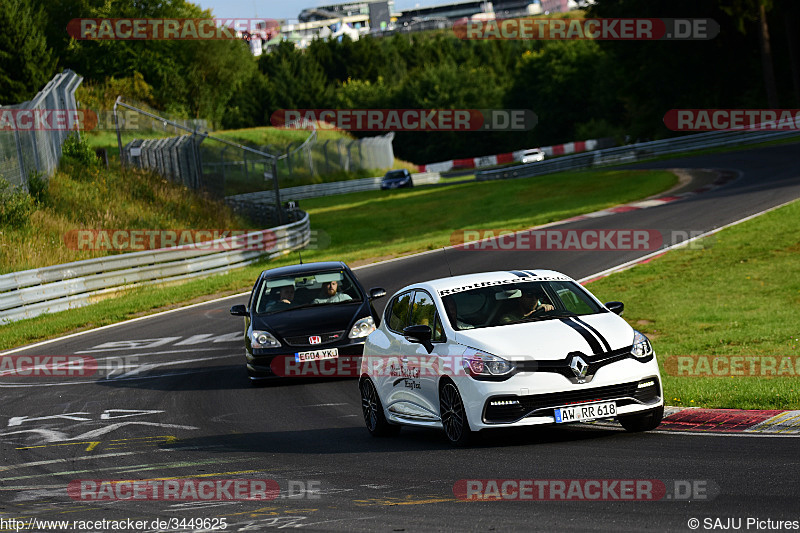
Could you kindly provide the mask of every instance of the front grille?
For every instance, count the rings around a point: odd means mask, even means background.
[[[604,401],[622,398],[633,398],[644,404],[658,398],[659,388],[658,378],[650,378],[641,382],[653,380],[654,385],[643,389],[638,389],[639,381],[622,384],[552,393],[530,395],[524,396],[504,396],[492,397],[486,401],[484,409],[484,423],[506,423],[513,422],[527,416],[553,416],[553,411],[545,408],[598,401]],[[498,401],[517,402],[507,405],[491,406],[492,401]],[[618,405],[633,403],[631,401],[619,401]],[[535,412],[540,409],[544,411]]]
[[[345,331],[337,331],[335,332],[324,333],[318,334],[314,333],[306,335],[299,336],[285,337],[286,343],[291,346],[318,346],[316,345],[311,345],[308,338],[312,336],[317,336],[321,337],[321,342],[317,345],[323,345],[339,341],[343,338]]]

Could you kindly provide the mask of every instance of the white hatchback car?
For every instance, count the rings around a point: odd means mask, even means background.
[[[545,155],[543,151],[538,148],[533,149],[529,149],[524,151],[519,161],[524,164],[527,163],[544,161]]]
[[[442,428],[452,444],[465,445],[473,432],[490,428],[576,422],[615,417],[628,431],[646,431],[659,426],[664,412],[663,392],[658,365],[649,340],[620,317],[624,305],[616,301],[604,305],[570,277],[554,271],[538,270],[483,273],[439,279],[407,286],[394,295],[386,307],[380,327],[366,339],[359,383],[366,427],[374,436],[393,435],[403,425]]]

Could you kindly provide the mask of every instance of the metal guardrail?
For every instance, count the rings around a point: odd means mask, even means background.
[[[0,275],[0,324],[83,306],[120,290],[219,274],[256,262],[266,256],[273,258],[306,246],[311,238],[309,215],[306,213],[299,221],[270,229],[189,246],[128,253]],[[251,250],[253,243],[268,243],[268,249]]]
[[[332,182],[280,189],[280,198],[285,201],[306,199],[334,195],[375,190],[379,191],[382,177],[374,177],[336,182]],[[247,193],[226,197],[225,201],[230,203],[242,201],[269,203],[273,201],[273,191],[260,191],[259,192]],[[411,174],[414,185],[426,185],[438,183],[441,178],[439,173],[435,172]]]
[[[750,144],[800,135],[800,131],[770,131],[719,131],[695,134],[686,136],[642,143],[560,157],[559,158],[498,169],[476,172],[475,179],[479,181],[528,177],[569,170],[576,170],[602,166],[625,164],[660,156],[689,151]]]

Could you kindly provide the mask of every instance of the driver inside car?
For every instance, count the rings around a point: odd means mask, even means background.
[[[517,300],[517,307],[505,313],[500,320],[501,325],[516,322],[537,316],[544,312],[553,311],[555,308],[551,303],[545,303],[549,301],[541,288],[536,287],[524,288],[521,295]]]

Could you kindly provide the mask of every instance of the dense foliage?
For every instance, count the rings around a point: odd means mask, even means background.
[[[338,41],[315,41],[307,50],[298,50],[288,42],[255,60],[241,41],[75,41],[63,30],[70,19],[78,17],[201,17],[210,15],[185,0],[7,0],[0,4],[0,20],[16,30],[0,35],[0,103],[11,103],[32,96],[57,69],[70,67],[86,77],[90,104],[107,106],[120,93],[177,115],[210,119],[216,127],[234,128],[267,125],[274,110],[290,108],[448,108],[452,109],[531,108],[539,117],[537,128],[524,133],[401,133],[394,142],[397,156],[420,163],[605,136],[657,138],[673,134],[661,123],[666,110],[676,108],[800,107],[800,47],[796,36],[800,7],[796,0],[597,0],[587,17],[711,17],[721,24],[720,36],[708,41],[465,41],[446,31]],[[758,36],[768,28],[770,48],[766,50]]]

